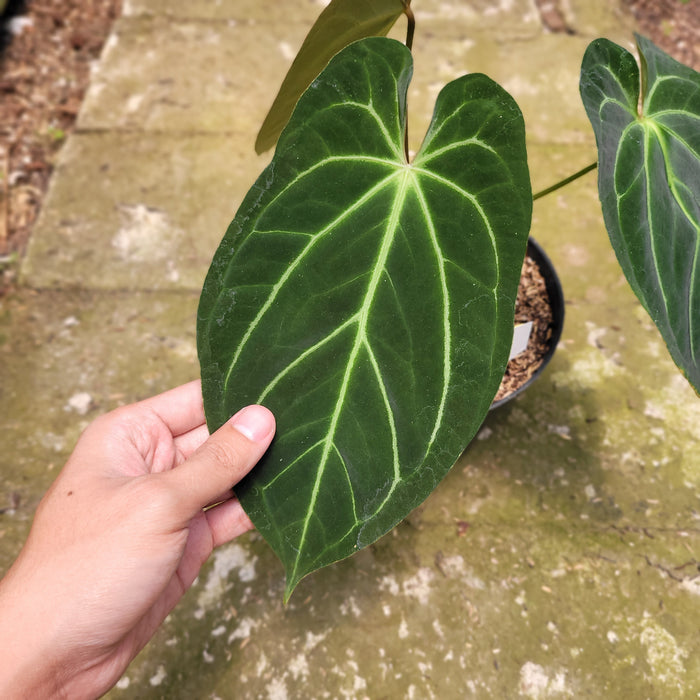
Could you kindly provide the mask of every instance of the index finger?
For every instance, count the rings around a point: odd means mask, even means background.
[[[174,437],[181,435],[201,426],[206,422],[201,389],[201,381],[198,379],[139,402],[140,406],[156,414],[167,426]]]

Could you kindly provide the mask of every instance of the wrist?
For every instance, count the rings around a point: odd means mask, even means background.
[[[17,563],[0,583],[0,659],[0,698],[65,697],[63,691],[66,669],[60,658],[61,645],[56,637],[55,628],[48,613],[49,602],[45,596],[36,597],[29,595]],[[28,605],[27,600],[33,601]]]

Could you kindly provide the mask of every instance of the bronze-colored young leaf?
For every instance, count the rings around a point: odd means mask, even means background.
[[[515,299],[529,230],[532,203],[522,115],[510,95],[484,75],[468,75],[447,85],[438,98],[431,127],[413,163],[404,161],[405,97],[412,70],[411,54],[399,41],[373,37],[353,44],[336,56],[304,95],[280,139],[274,158],[248,194],[214,257],[201,297],[198,322],[198,345],[209,428],[215,429],[244,404],[261,401],[277,416],[278,434],[264,459],[236,489],[246,512],[283,562],[287,572],[287,597],[302,577],[377,540],[424,500],[452,466],[481,425],[502,378],[511,345]]]
[[[320,15],[306,37],[283,82],[258,134],[255,145],[256,152],[260,154],[274,146],[301,95],[334,55],[354,41],[371,36],[385,36],[405,10],[402,0],[332,0]]]
[[[599,194],[610,239],[627,280],[660,331],[674,360],[696,390],[700,392],[700,74],[674,60],[645,38],[637,37],[642,64],[642,76],[633,56],[626,50],[604,39],[592,42],[584,57],[581,76],[581,95],[596,136],[599,155]]]

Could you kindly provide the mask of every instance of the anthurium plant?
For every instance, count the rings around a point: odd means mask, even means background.
[[[255,525],[280,558],[287,573],[286,601],[302,577],[377,540],[424,500],[453,465],[482,424],[503,376],[511,346],[514,306],[529,231],[533,198],[528,170],[523,117],[511,95],[484,74],[470,73],[446,85],[438,96],[429,130],[414,158],[408,156],[406,95],[412,72],[413,17],[408,0],[333,0],[309,33],[257,138],[258,151],[277,144],[272,160],[249,191],[216,252],[202,290],[198,316],[198,345],[207,421],[213,431],[246,402],[264,403],[277,415],[278,433],[265,458],[237,488],[237,495]],[[700,276],[698,256],[700,225],[700,77],[639,37],[642,72],[629,52],[602,39],[592,44],[584,58],[580,88],[598,142],[600,195],[609,236],[631,285],[659,327],[676,362],[696,388],[700,385]],[[383,37],[402,14],[408,18],[407,44]]]

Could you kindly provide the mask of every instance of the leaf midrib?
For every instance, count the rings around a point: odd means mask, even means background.
[[[302,553],[307,537],[308,530],[330,454],[334,448],[336,431],[358,355],[362,346],[369,347],[367,332],[370,310],[374,301],[380,280],[386,269],[386,264],[399,224],[400,215],[409,187],[408,167],[397,171],[399,178],[397,192],[382,242],[362,304],[356,315],[357,329],[354,342],[346,364],[345,371],[325,438],[323,451],[318,466],[310,500],[299,541],[297,551]],[[396,428],[386,395],[384,395],[388,421],[391,427],[394,476],[387,498],[392,494],[400,478]],[[295,581],[301,557],[297,556],[290,579]]]
[[[229,386],[234,369],[247,344],[261,320],[271,308],[280,292],[301,263],[319,243],[339,225],[379,192],[386,188],[391,181],[397,176],[397,172],[393,171],[385,178],[371,188],[361,197],[328,224],[320,231],[314,234],[312,239],[305,246],[294,261],[289,265],[275,285],[272,286],[270,293],[244,334],[235,351],[224,379],[224,394],[229,390]],[[253,230],[249,236],[255,236],[257,231]],[[263,396],[267,391],[267,386],[262,392]]]
[[[652,188],[650,180],[651,169],[648,163],[652,140],[655,139],[661,150],[666,172],[666,177],[674,202],[687,221],[696,230],[695,247],[691,269],[691,277],[688,288],[694,289],[700,255],[700,226],[688,211],[677,191],[677,183],[672,167],[666,139],[671,136],[693,153],[695,152],[679,134],[665,125],[657,123],[658,111],[652,116],[635,119],[623,132],[619,142],[615,168],[616,172],[619,161],[619,154],[630,128],[635,125],[640,125],[644,133],[643,152],[644,174],[647,212],[646,217],[649,227],[650,250],[652,258],[657,287],[661,293],[666,319],[670,318],[669,306],[675,303],[663,285],[664,276],[660,272],[660,266],[654,242],[658,240],[658,234],[653,224],[654,219],[651,212],[652,202],[649,194]],[[694,334],[692,331],[695,314],[693,294],[688,298],[688,307],[686,321],[691,354],[694,358],[698,352]],[[617,193],[618,220],[621,221],[620,204],[625,192]],[[664,114],[673,113],[683,113],[679,110],[667,110]]]

